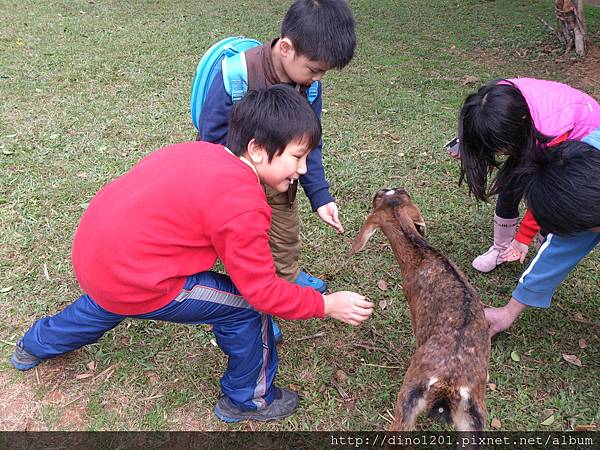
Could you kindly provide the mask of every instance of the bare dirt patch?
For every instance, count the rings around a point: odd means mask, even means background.
[[[4,387],[0,391],[0,431],[30,431],[43,429],[40,423],[33,418],[42,406],[35,399],[35,390],[26,382],[13,382],[7,374],[0,373],[0,385]]]
[[[578,87],[594,96],[597,99],[600,95],[600,47],[592,43],[588,43],[589,45],[586,57],[583,61],[576,62],[569,67],[567,72],[569,83],[575,87]]]

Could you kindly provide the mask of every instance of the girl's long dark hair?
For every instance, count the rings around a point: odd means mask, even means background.
[[[460,112],[459,127],[461,170],[459,185],[466,181],[470,192],[477,200],[486,201],[492,196],[504,191],[512,190],[520,184],[521,173],[515,169],[527,162],[529,158],[551,141],[554,137],[544,135],[536,129],[529,108],[523,95],[514,83],[501,79],[488,82],[475,93],[468,96]],[[489,187],[489,180],[495,168],[499,170]],[[503,163],[499,152],[507,156]]]

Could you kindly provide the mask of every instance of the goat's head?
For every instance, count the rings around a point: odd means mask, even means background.
[[[393,188],[383,188],[377,192],[373,200],[373,209],[366,219],[357,237],[352,244],[352,253],[356,253],[363,249],[369,238],[373,235],[377,228],[383,224],[385,220],[398,220],[398,218],[405,218],[409,219],[402,222],[410,223],[421,236],[425,236],[426,226],[424,220],[417,206],[412,202],[409,194],[405,189]]]

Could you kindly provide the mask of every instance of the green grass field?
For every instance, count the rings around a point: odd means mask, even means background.
[[[281,346],[278,384],[301,391],[303,398],[299,412],[277,423],[224,425],[211,412],[219,394],[218,380],[226,364],[222,352],[211,344],[211,328],[128,320],[93,345],[45,363],[26,373],[16,372],[9,363],[14,343],[36,318],[56,312],[81,294],[69,263],[72,237],[85,206],[103,185],[121,174],[154,149],[196,137],[189,115],[189,92],[199,56],[218,39],[240,33],[263,40],[276,36],[288,2],[224,0],[209,2],[141,0],[65,1],[0,0],[0,228],[0,419],[1,430],[385,430],[414,345],[407,307],[402,293],[400,272],[386,241],[379,232],[360,255],[348,259],[348,248],[369,209],[373,193],[382,186],[406,187],[428,223],[428,240],[463,268],[487,305],[504,305],[523,268],[512,263],[483,276],[470,267],[471,260],[490,246],[493,205],[477,204],[458,183],[458,164],[446,156],[441,145],[455,134],[457,114],[465,96],[487,80],[500,77],[532,76],[569,82],[599,97],[600,89],[581,76],[580,61],[563,56],[557,41],[539,19],[554,23],[553,2],[548,0],[446,1],[350,0],[357,20],[358,45],[355,59],[344,71],[328,73],[324,81],[324,159],[346,232],[341,238],[310,213],[307,199],[301,194],[303,246],[302,267],[329,279],[332,290],[352,290],[365,294],[378,305],[373,317],[358,329],[333,321],[280,322],[287,341]],[[560,287],[549,310],[527,311],[513,328],[493,341],[487,402],[490,419],[501,430],[566,430],[600,423],[600,252],[592,253]],[[592,40],[600,41],[600,8],[587,7],[586,14]],[[567,363],[562,354],[578,356],[582,367]],[[440,429],[440,425],[421,419],[419,428]]]

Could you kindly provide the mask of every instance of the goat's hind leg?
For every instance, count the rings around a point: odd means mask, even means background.
[[[487,414],[484,401],[479,401],[478,398],[469,396],[461,393],[461,400],[453,411],[451,411],[451,416],[454,427],[456,431],[484,431],[486,426]]]
[[[414,430],[417,417],[427,406],[427,402],[425,398],[426,387],[422,382],[414,383],[407,382],[408,372],[404,383],[398,395],[396,402],[394,416],[394,420],[390,426],[388,431],[410,431]]]

